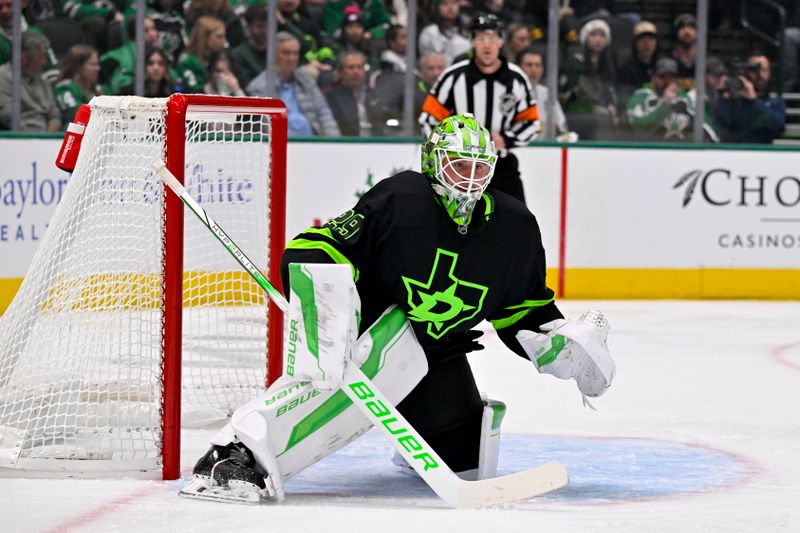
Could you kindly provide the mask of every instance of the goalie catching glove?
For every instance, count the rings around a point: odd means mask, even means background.
[[[602,395],[611,384],[615,374],[615,364],[608,351],[606,340],[609,329],[608,322],[599,310],[590,310],[582,315],[577,321],[571,320],[559,319],[543,324],[540,328],[544,333],[539,334],[528,330],[522,330],[515,336],[539,372],[551,374],[561,379],[575,379],[579,390],[584,396],[595,397]]]

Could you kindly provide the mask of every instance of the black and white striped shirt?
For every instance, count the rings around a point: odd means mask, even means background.
[[[440,121],[453,114],[472,113],[479,122],[492,132],[498,132],[504,137],[507,147],[522,146],[533,140],[539,132],[538,113],[533,90],[525,73],[516,65],[501,57],[502,65],[496,72],[487,75],[480,72],[473,60],[468,59],[455,63],[444,70],[426,98],[419,118],[419,122],[426,137]]]

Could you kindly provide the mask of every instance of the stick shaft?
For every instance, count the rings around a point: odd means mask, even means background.
[[[155,161],[152,166],[167,185],[214,235],[237,261],[254,279],[265,291],[272,300],[281,310],[285,315],[288,311],[288,302],[261,272],[238,246],[192,197],[186,189],[167,168],[163,161]]]

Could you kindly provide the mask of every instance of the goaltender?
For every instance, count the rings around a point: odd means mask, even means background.
[[[449,467],[467,480],[495,476],[499,438],[498,426],[503,403],[484,400],[477,389],[466,354],[483,348],[478,342],[481,332],[470,329],[489,319],[504,344],[521,357],[532,360],[537,371],[576,381],[581,394],[596,398],[610,386],[616,369],[606,347],[608,323],[599,311],[589,311],[577,320],[565,320],[554,302],[554,293],[545,284],[545,255],[537,222],[525,205],[489,187],[498,157],[490,133],[469,114],[450,116],[436,126],[422,146],[422,172],[405,171],[379,182],[349,211],[320,228],[309,228],[289,243],[282,260],[283,280],[290,292],[289,374],[295,374],[304,338],[317,366],[323,366],[323,347],[343,345],[350,357],[369,376]],[[195,467],[193,481],[182,490],[182,495],[212,499],[252,501],[251,494],[283,496],[283,481],[369,430],[370,422],[323,379],[314,385],[285,374],[265,395],[239,408]],[[386,345],[380,364],[371,365],[366,354],[385,338],[376,329],[393,305],[403,311],[412,329],[421,365],[413,362],[412,349]],[[323,267],[344,272],[344,282],[324,283]],[[309,308],[320,317],[313,319],[314,335],[309,335]],[[303,312],[290,310],[301,303]]]

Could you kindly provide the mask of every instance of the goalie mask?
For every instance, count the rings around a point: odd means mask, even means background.
[[[459,225],[468,225],[473,208],[489,184],[494,173],[497,156],[493,141],[488,130],[476,121],[473,115],[467,113],[448,117],[442,121],[435,127],[422,147],[422,172],[430,182],[434,191],[440,198],[451,218]]]

